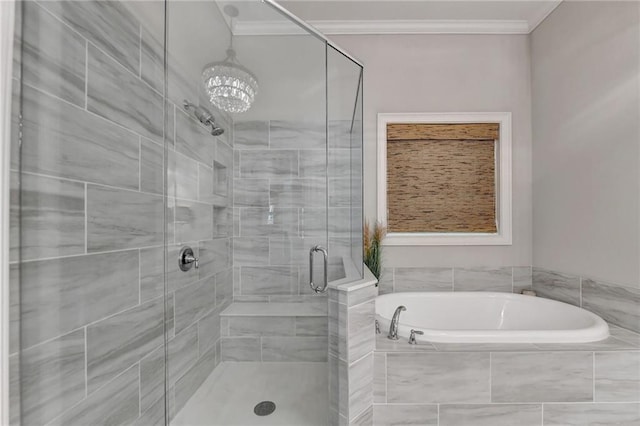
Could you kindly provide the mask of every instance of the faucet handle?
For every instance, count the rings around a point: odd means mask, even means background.
[[[408,343],[413,345],[417,344],[416,338],[416,334],[420,335],[424,335],[424,333],[423,331],[411,329]]]

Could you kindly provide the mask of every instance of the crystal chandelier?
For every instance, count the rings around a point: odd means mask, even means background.
[[[253,103],[258,90],[258,84],[257,79],[253,73],[239,63],[237,59],[235,50],[233,48],[233,36],[231,32],[230,37],[230,45],[226,52],[227,56],[223,61],[210,63],[205,66],[202,73],[202,77],[206,93],[211,103],[221,110],[232,113],[239,113],[247,111]],[[238,11],[235,7],[227,5],[224,12],[232,18],[238,16]]]

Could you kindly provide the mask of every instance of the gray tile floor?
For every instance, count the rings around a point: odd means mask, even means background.
[[[172,426],[241,426],[277,425],[282,426],[326,426],[328,422],[328,376],[327,363],[317,362],[298,362],[262,363],[257,362],[222,362],[203,384],[172,422]],[[253,410],[255,405],[264,400],[274,401],[277,410],[269,416],[257,417]]]

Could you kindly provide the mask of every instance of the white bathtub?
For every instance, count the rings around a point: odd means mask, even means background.
[[[411,329],[423,331],[425,335],[416,335],[417,341],[475,343],[580,343],[602,340],[609,336],[608,324],[598,316],[588,311],[568,304],[539,297],[505,293],[483,292],[399,292],[376,297],[376,318],[380,324],[381,331],[384,336],[388,334],[390,322],[396,308],[402,304],[407,309],[400,314],[398,334],[402,340],[407,340]]]

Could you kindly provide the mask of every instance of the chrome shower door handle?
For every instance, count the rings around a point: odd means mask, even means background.
[[[309,258],[309,262],[310,268],[309,273],[310,281],[309,283],[311,288],[317,293],[323,293],[326,291],[328,284],[328,253],[326,249],[318,245],[316,245],[310,249]],[[324,266],[324,282],[321,288],[314,283],[313,274],[314,276],[314,254],[319,251],[323,254]]]

